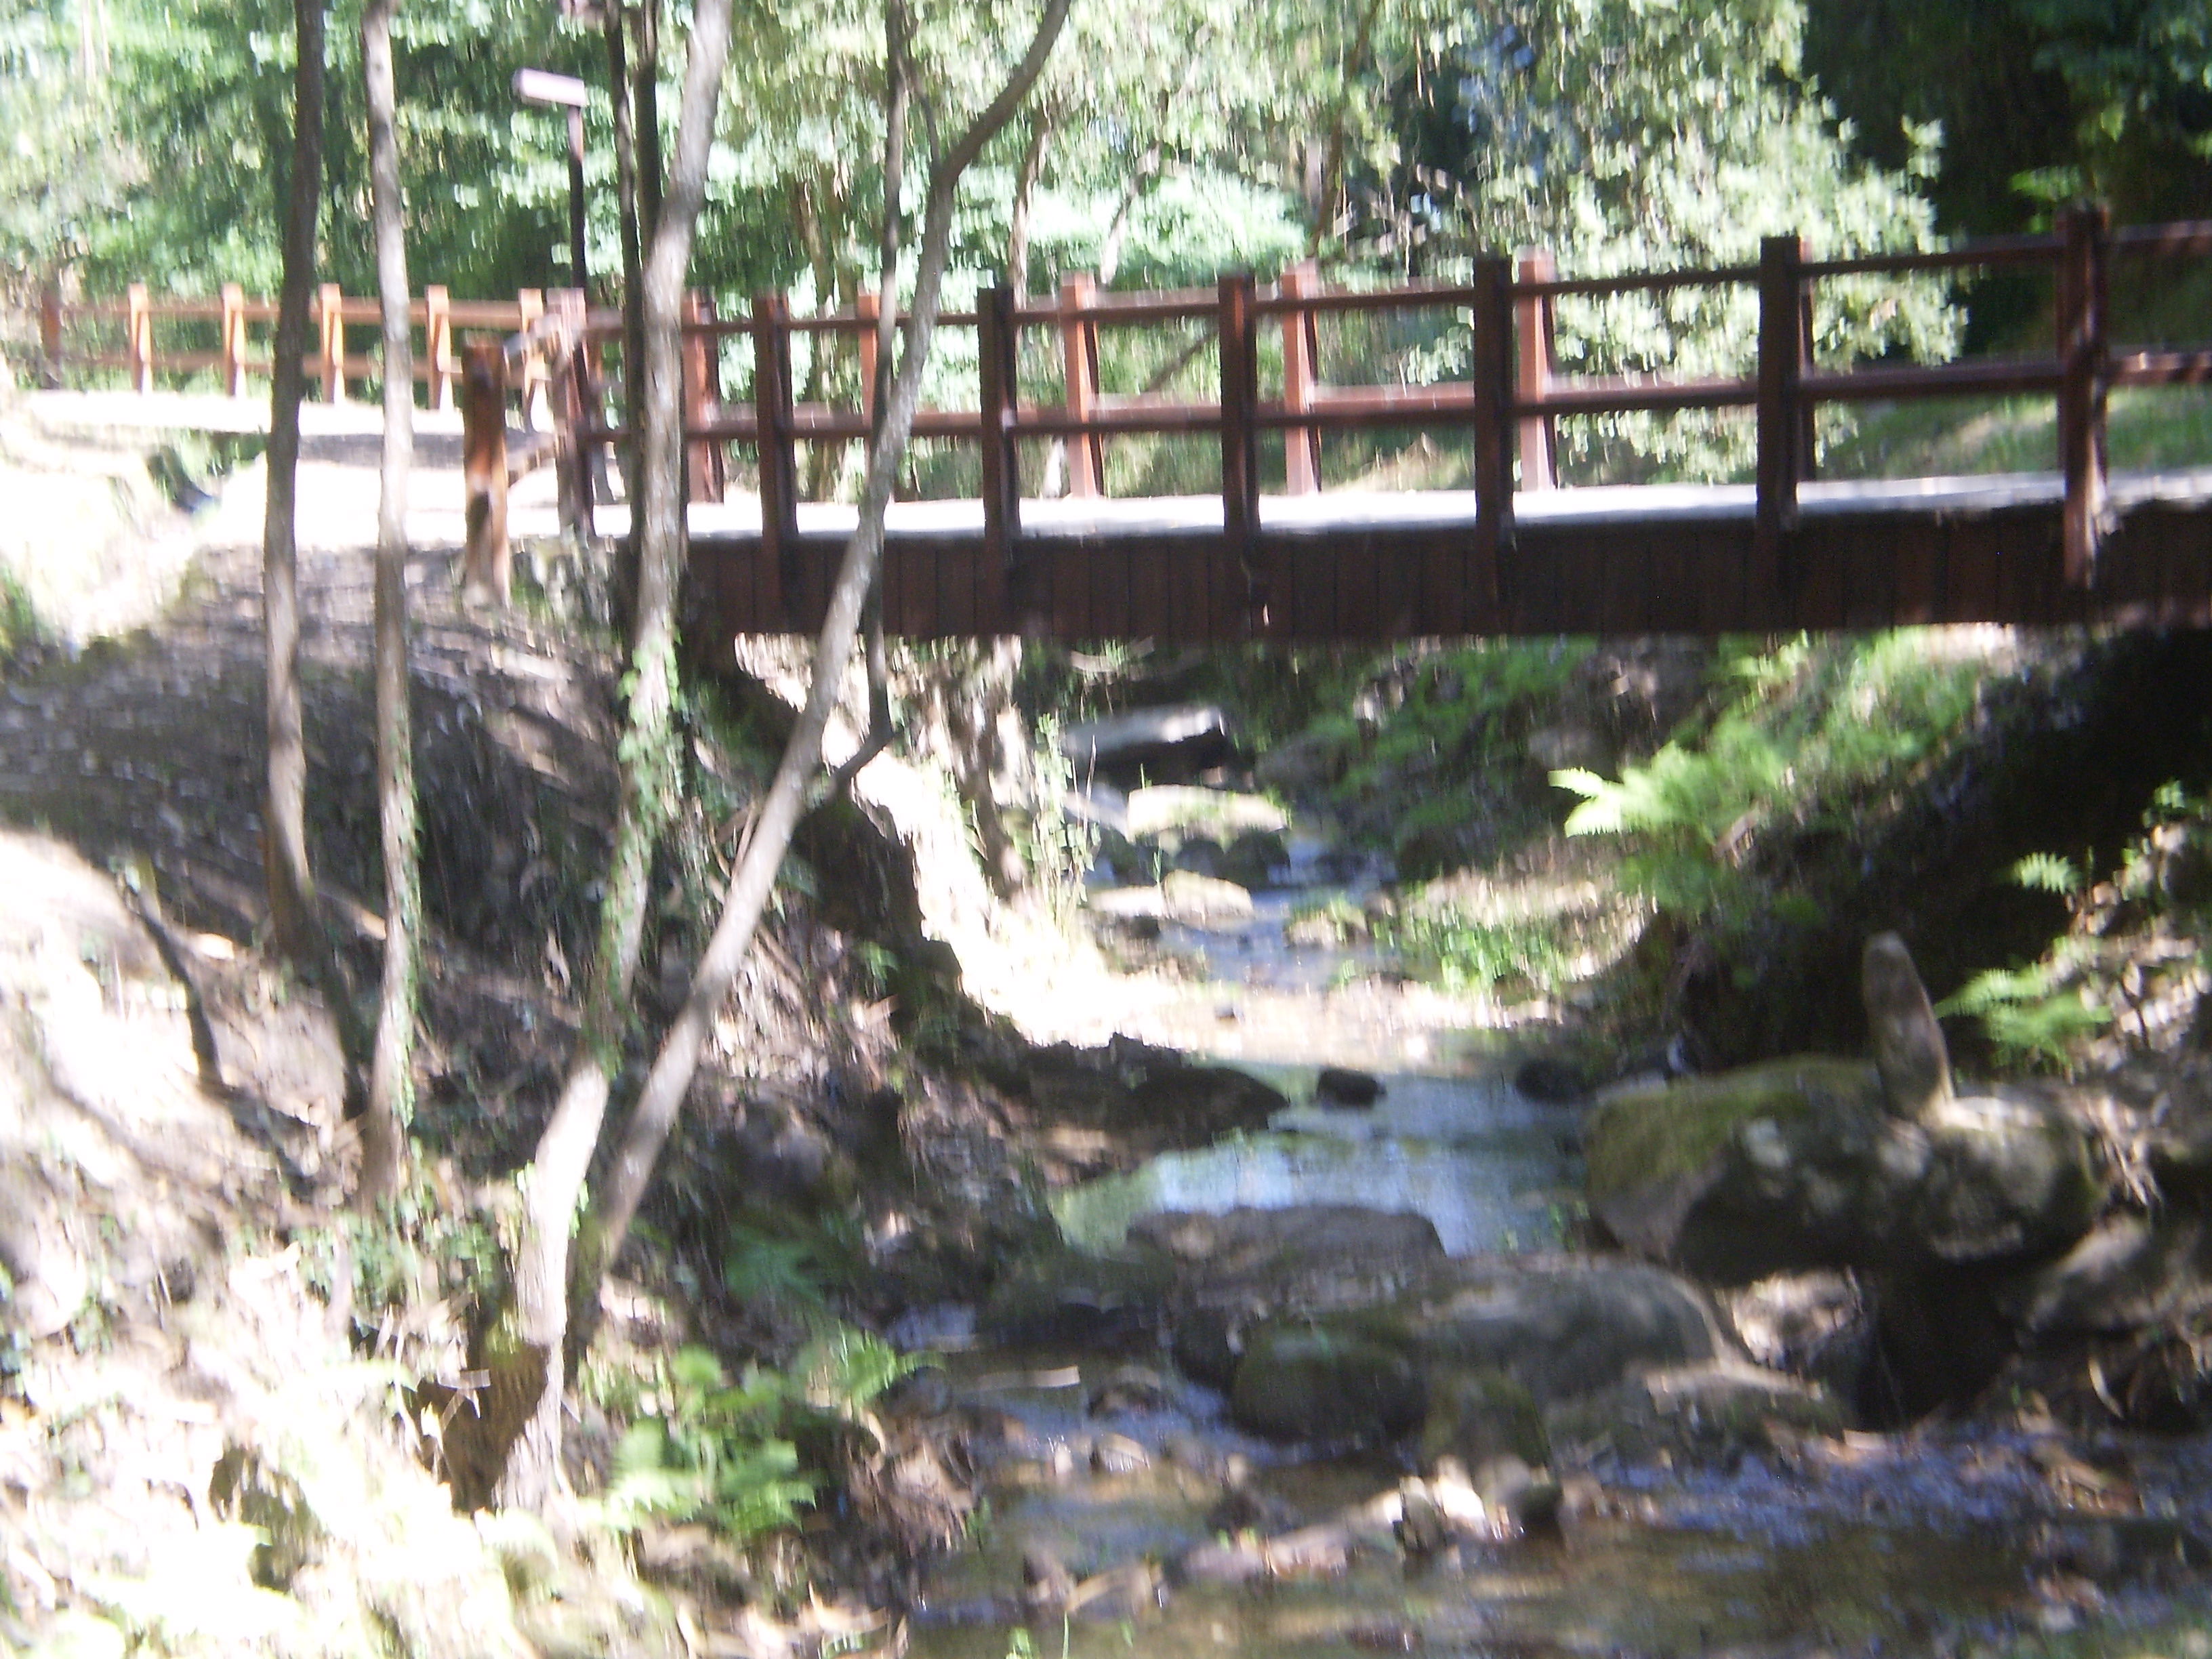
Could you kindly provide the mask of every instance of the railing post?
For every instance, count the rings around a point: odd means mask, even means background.
[[[478,341],[465,348],[460,398],[464,441],[465,532],[463,597],[465,603],[489,602],[503,606],[509,601],[509,550],[507,537],[507,459],[506,433],[507,374],[503,344]]]
[[[543,341],[535,341],[525,361],[520,390],[522,424],[526,430],[544,431],[552,422],[549,399],[550,367]],[[521,289],[517,294],[518,332],[529,336],[547,313],[544,290]]]
[[[590,537],[595,527],[590,452],[596,445],[585,433],[590,410],[588,343],[584,331],[586,318],[585,298],[580,290],[556,290],[547,298],[549,311],[561,318],[562,324],[558,360],[549,366],[561,516],[564,528],[580,541]]]
[[[878,361],[878,331],[881,313],[881,295],[878,290],[866,289],[855,295],[854,312],[864,325],[857,335],[860,385],[860,405],[864,418],[873,427]]]
[[[1219,282],[1218,342],[1219,355],[1224,530],[1225,546],[1243,567],[1261,631],[1273,626],[1276,596],[1255,562],[1260,514],[1255,415],[1257,401],[1256,325],[1254,278],[1247,272],[1222,276]]]
[[[153,339],[149,292],[146,283],[132,283],[128,286],[126,299],[125,337],[126,373],[133,390],[143,394],[153,390]]]
[[[1064,368],[1065,410],[1072,418],[1089,420],[1097,413],[1099,392],[1098,337],[1096,320],[1076,313],[1096,304],[1098,284],[1090,273],[1073,273],[1062,276],[1059,295],[1060,325]],[[1092,498],[1102,491],[1103,442],[1101,434],[1071,434],[1066,446],[1068,471],[1068,494],[1074,498]]]
[[[443,285],[428,285],[425,289],[424,358],[427,406],[433,410],[444,410],[449,404],[453,368],[453,342],[449,289]],[[530,371],[526,365],[522,371],[526,396]]]
[[[1804,242],[1798,235],[1763,237],[1759,269],[1759,323],[1757,398],[1756,535],[1762,556],[1774,564],[1778,603],[1785,597],[1780,585],[1782,543],[1798,525],[1797,487],[1803,465],[1801,386],[1806,343],[1802,301]]]
[[[2109,517],[2106,444],[2108,341],[2106,334],[2106,254],[2109,211],[2100,203],[2068,205],[2058,216],[2062,246],[2057,286],[2057,334],[2061,377],[2057,415],[2060,465],[2063,479],[2063,557],[2064,580],[2069,587],[2086,589],[2094,585],[2099,554]]]
[[[1516,351],[1516,404],[1524,409],[1541,399],[1548,390],[1555,368],[1555,302],[1550,295],[1522,294],[1515,298]],[[1522,413],[1517,422],[1519,483],[1522,491],[1550,490],[1557,486],[1557,419],[1548,415]],[[1557,277],[1556,260],[1549,249],[1525,248],[1518,255],[1516,277],[1523,284],[1549,283]]]
[[[715,304],[708,295],[694,289],[684,299],[682,367],[684,425],[689,431],[719,417],[721,400],[719,369],[719,337],[708,328],[716,319]],[[720,501],[726,492],[725,449],[720,439],[691,437],[686,443],[686,501]]]
[[[761,520],[761,561],[756,581],[757,611],[763,618],[786,619],[784,571],[797,546],[798,470],[793,431],[793,390],[788,306],[781,295],[763,293],[756,296],[751,310],[755,356],[755,403]]]
[[[337,403],[344,399],[344,330],[342,288],[337,283],[321,284],[319,293],[319,371],[325,403]]]
[[[244,291],[241,283],[222,283],[220,291],[219,340],[220,374],[225,395],[236,399],[243,395],[246,369],[246,338]]]
[[[40,311],[40,337],[46,382],[50,388],[60,386],[64,352],[62,297],[58,281],[49,281],[42,289]]]
[[[988,604],[994,617],[1003,617],[1006,580],[1020,531],[1020,476],[1015,429],[1018,404],[1018,337],[1013,289],[1003,281],[980,292],[977,298],[982,501],[985,558],[983,580],[988,593],[979,597],[979,605]]]
[[[1477,496],[1474,547],[1468,568],[1462,627],[1480,627],[1498,614],[1503,592],[1502,565],[1516,538],[1511,433],[1516,368],[1512,343],[1512,262],[1503,255],[1484,255],[1473,261],[1474,481]]]
[[[1304,413],[1313,407],[1318,349],[1316,317],[1312,310],[1299,305],[1282,313],[1284,405],[1289,413]],[[1320,488],[1320,432],[1311,426],[1285,428],[1285,489],[1291,495],[1316,493]],[[1293,301],[1309,298],[1320,289],[1318,264],[1306,260],[1284,270],[1279,286],[1281,295]]]

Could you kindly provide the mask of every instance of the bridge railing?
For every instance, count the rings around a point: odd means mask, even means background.
[[[1547,254],[1477,258],[1469,281],[1357,290],[1323,289],[1311,266],[1291,269],[1268,289],[1240,274],[1211,289],[1116,295],[1072,276],[1048,300],[1018,302],[1005,287],[985,290],[974,310],[945,312],[940,325],[978,331],[976,405],[920,411],[915,435],[980,443],[985,543],[1003,555],[1020,533],[1019,440],[1065,440],[1071,495],[1100,494],[1106,441],[1139,434],[1218,436],[1225,537],[1248,556],[1258,538],[1261,434],[1283,434],[1289,492],[1318,489],[1322,434],[1382,427],[1467,428],[1473,439],[1477,581],[1494,583],[1497,556],[1512,538],[1516,489],[1556,486],[1556,422],[1570,415],[1745,408],[1757,419],[1756,525],[1772,579],[1785,584],[1800,483],[1814,475],[1813,412],[1823,404],[1996,394],[2050,394],[2057,399],[2067,580],[2088,585],[2109,517],[2104,451],[2105,399],[2111,387],[2212,382],[2212,346],[2156,349],[2116,347],[2108,335],[2108,272],[2114,261],[2212,258],[2212,221],[2110,229],[2100,209],[2067,209],[2052,234],[1990,239],[1928,252],[1815,259],[1798,236],[1765,238],[1756,264],[1594,277],[1560,277]],[[763,295],[746,315],[722,319],[698,295],[685,325],[685,429],[692,499],[720,499],[726,485],[726,446],[743,443],[758,453],[764,568],[770,578],[798,533],[797,446],[863,440],[871,429],[874,308],[794,317],[781,295]],[[1813,361],[1814,309],[1822,282],[1848,276],[1917,275],[2005,267],[2033,267],[2055,273],[2054,350],[2015,357],[1825,370]],[[1738,377],[1562,376],[1553,346],[1555,302],[1689,288],[1753,288],[1759,301],[1756,372]],[[1420,307],[1465,314],[1473,348],[1468,380],[1424,386],[1326,386],[1316,375],[1318,319]],[[1220,394],[1210,401],[1161,392],[1115,396],[1100,391],[1097,338],[1101,328],[1195,321],[1211,326]],[[589,507],[583,457],[629,429],[595,416],[618,323],[594,316],[580,335],[568,406],[580,422],[568,450],[580,475],[568,495]],[[864,392],[858,409],[796,402],[791,365],[793,337],[808,333],[858,337]],[[1057,407],[1023,398],[1017,342],[1025,329],[1056,334],[1062,374]],[[748,335],[755,363],[750,407],[726,404],[717,380],[721,341]],[[1261,396],[1259,332],[1263,322],[1282,328],[1280,396]]]
[[[46,378],[58,386],[90,370],[120,371],[131,390],[150,393],[160,381],[210,375],[224,395],[243,397],[249,380],[265,381],[272,371],[276,301],[247,296],[240,284],[225,284],[216,296],[155,296],[147,284],[136,283],[118,300],[64,301],[57,287],[47,288],[40,304],[40,339]],[[448,407],[461,375],[460,348],[470,336],[527,336],[549,310],[547,292],[524,289],[507,301],[455,301],[444,286],[428,286],[410,307],[417,340],[412,375],[432,410]],[[381,379],[380,306],[376,297],[347,296],[337,284],[325,284],[310,302],[313,349],[303,355],[302,369],[326,403],[343,401],[351,388]],[[518,367],[514,385],[527,400],[543,388],[549,366],[540,353]],[[369,349],[356,349],[363,331],[372,337]]]

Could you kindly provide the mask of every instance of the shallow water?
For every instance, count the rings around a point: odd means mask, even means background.
[[[1255,1066],[1279,1086],[1302,1087],[1310,1097],[1275,1115],[1269,1132],[1161,1157],[1141,1169],[1055,1194],[1053,1211],[1068,1240],[1080,1248],[1102,1251],[1120,1243],[1133,1219],[1159,1210],[1218,1213],[1239,1206],[1277,1208],[1302,1204],[1336,1204],[1423,1214],[1435,1224],[1446,1252],[1456,1255],[1558,1248],[1579,1204],[1581,1170],[1571,1148],[1571,1118],[1527,1099],[1498,1075],[1448,1079],[1402,1073],[1384,1076],[1385,1095],[1370,1109],[1339,1109],[1311,1103],[1311,1073],[1287,1074]]]

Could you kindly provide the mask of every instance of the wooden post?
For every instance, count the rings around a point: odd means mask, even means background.
[[[1474,481],[1477,496],[1474,544],[1467,571],[1463,612],[1456,621],[1460,628],[1480,629],[1498,618],[1503,591],[1502,566],[1516,539],[1511,427],[1516,364],[1512,349],[1512,262],[1502,255],[1482,255],[1473,261]],[[1452,619],[1436,617],[1439,632]]]
[[[221,378],[226,396],[234,398],[243,396],[246,359],[246,327],[243,285],[233,283],[222,284],[220,292],[219,346]]]
[[[324,402],[342,402],[345,397],[343,297],[340,285],[327,283],[319,288],[319,372],[322,385]]]
[[[550,377],[547,353],[542,343],[533,346],[525,360],[520,389],[524,427],[532,431],[544,431],[552,421],[547,397]],[[519,332],[529,336],[546,313],[545,298],[543,290],[519,289],[517,298]]]
[[[449,289],[444,285],[429,285],[425,288],[424,358],[427,406],[434,411],[448,407],[454,365]],[[526,396],[531,370],[526,363],[521,370]]]
[[[1064,406],[1070,417],[1088,420],[1097,413],[1099,395],[1098,339],[1097,320],[1075,314],[1096,304],[1098,284],[1090,273],[1071,273],[1062,276],[1059,295],[1060,325],[1064,368]],[[1069,495],[1079,498],[1097,497],[1103,487],[1103,435],[1093,433],[1071,434],[1066,442]]]
[[[40,311],[40,332],[45,382],[49,388],[58,387],[61,382],[61,368],[64,356],[63,311],[60,287],[58,281],[50,281],[42,289]]]
[[[509,547],[507,535],[507,456],[506,435],[507,371],[502,344],[479,341],[465,348],[460,401],[464,431],[465,539],[462,592],[465,603],[491,603],[504,606],[509,599]]]
[[[985,558],[977,605],[996,622],[1006,616],[1007,578],[1020,532],[1020,474],[1015,430],[1018,404],[1018,330],[1013,289],[1003,281],[979,293],[977,303],[979,340],[979,401],[981,447],[981,483]]]
[[[596,528],[589,452],[594,447],[584,433],[590,410],[588,347],[584,333],[586,310],[581,291],[557,290],[546,297],[550,312],[562,319],[557,355],[549,366],[561,516],[564,529],[579,540],[588,538]]]
[[[871,289],[860,292],[855,298],[855,313],[864,325],[857,337],[860,385],[860,406],[864,416],[872,426],[875,411],[875,386],[878,365],[878,327],[881,313],[881,296],[878,291]]]
[[[1284,404],[1289,413],[1302,413],[1313,407],[1318,349],[1316,314],[1310,309],[1299,306],[1282,313]],[[1317,428],[1294,427],[1285,428],[1286,492],[1292,495],[1315,494],[1320,489],[1320,434]],[[1285,299],[1302,300],[1320,291],[1318,264],[1310,260],[1294,264],[1282,273],[1279,289]]]
[[[761,561],[756,578],[757,605],[761,618],[787,620],[786,569],[797,552],[799,486],[795,446],[792,433],[793,394],[787,302],[781,294],[761,294],[755,298],[752,313],[755,358],[755,402],[761,520]]]
[[[718,418],[721,402],[719,368],[719,337],[708,328],[717,319],[714,304],[710,295],[694,289],[684,299],[682,365],[683,422],[688,430]],[[718,502],[725,497],[726,479],[723,443],[713,438],[690,438],[686,442],[686,501]]]
[[[133,283],[128,286],[126,299],[125,338],[126,374],[132,389],[143,394],[153,390],[153,332],[149,289],[145,283]]]
[[[1522,294],[1515,298],[1516,354],[1516,403],[1523,408],[1541,399],[1548,390],[1555,368],[1555,303],[1551,295]],[[1520,489],[1529,491],[1549,490],[1557,486],[1557,422],[1552,415],[1523,413],[1517,421]],[[1557,278],[1556,261],[1549,250],[1526,247],[1519,252],[1516,274],[1519,283],[1545,283]]]
[[[2109,216],[2103,204],[2075,204],[2063,209],[2058,219],[2063,246],[2057,280],[2057,338],[2061,374],[2057,415],[2060,467],[2063,477],[2063,564],[2068,586],[2085,590],[2094,584],[2097,562],[2110,514],[2106,447],[2106,409],[2108,370],[2106,316],[2106,247]]]
[[[1287,619],[1278,615],[1279,597],[1256,563],[1259,522],[1259,488],[1256,434],[1257,363],[1254,279],[1249,272],[1226,276],[1219,279],[1218,339],[1219,356],[1224,532],[1225,546],[1244,568],[1258,628],[1264,633]]]
[[[1804,242],[1798,235],[1762,238],[1759,274],[1759,320],[1757,398],[1757,447],[1755,532],[1760,556],[1774,578],[1773,597],[1778,604],[1785,599],[1789,576],[1784,564],[1783,541],[1797,528],[1802,428],[1800,391],[1805,349],[1802,298]]]

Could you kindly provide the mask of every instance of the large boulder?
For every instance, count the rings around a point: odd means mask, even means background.
[[[1332,1444],[1387,1441],[1407,1435],[1422,1425],[1427,1410],[1427,1387],[1421,1370],[1402,1348],[1334,1322],[1304,1324],[1285,1322],[1254,1333],[1238,1364],[1230,1401],[1232,1418],[1242,1427],[1273,1439]]]
[[[1930,1101],[1916,1117],[1899,1115],[1875,1065],[1803,1056],[1717,1076],[1612,1095],[1593,1115],[1585,1133],[1591,1211],[1625,1246],[1719,1285],[1743,1285],[1770,1274],[1826,1267],[1904,1268],[1923,1263],[1958,1267],[2027,1262],[2062,1252],[2092,1224],[2102,1194],[2087,1132],[2057,1096],[2021,1090]]]
[[[1449,1405],[1437,1433],[1448,1438],[1468,1429],[1468,1377],[1481,1378],[1485,1401],[1526,1400],[1539,1407],[1601,1391],[1651,1370],[1705,1364],[1734,1352],[1723,1323],[1702,1291],[1669,1273],[1639,1262],[1559,1260],[1439,1263],[1415,1289],[1376,1306],[1273,1321],[1245,1334],[1231,1390],[1232,1413],[1243,1427],[1276,1437],[1325,1441],[1393,1438],[1423,1423],[1432,1399]]]

